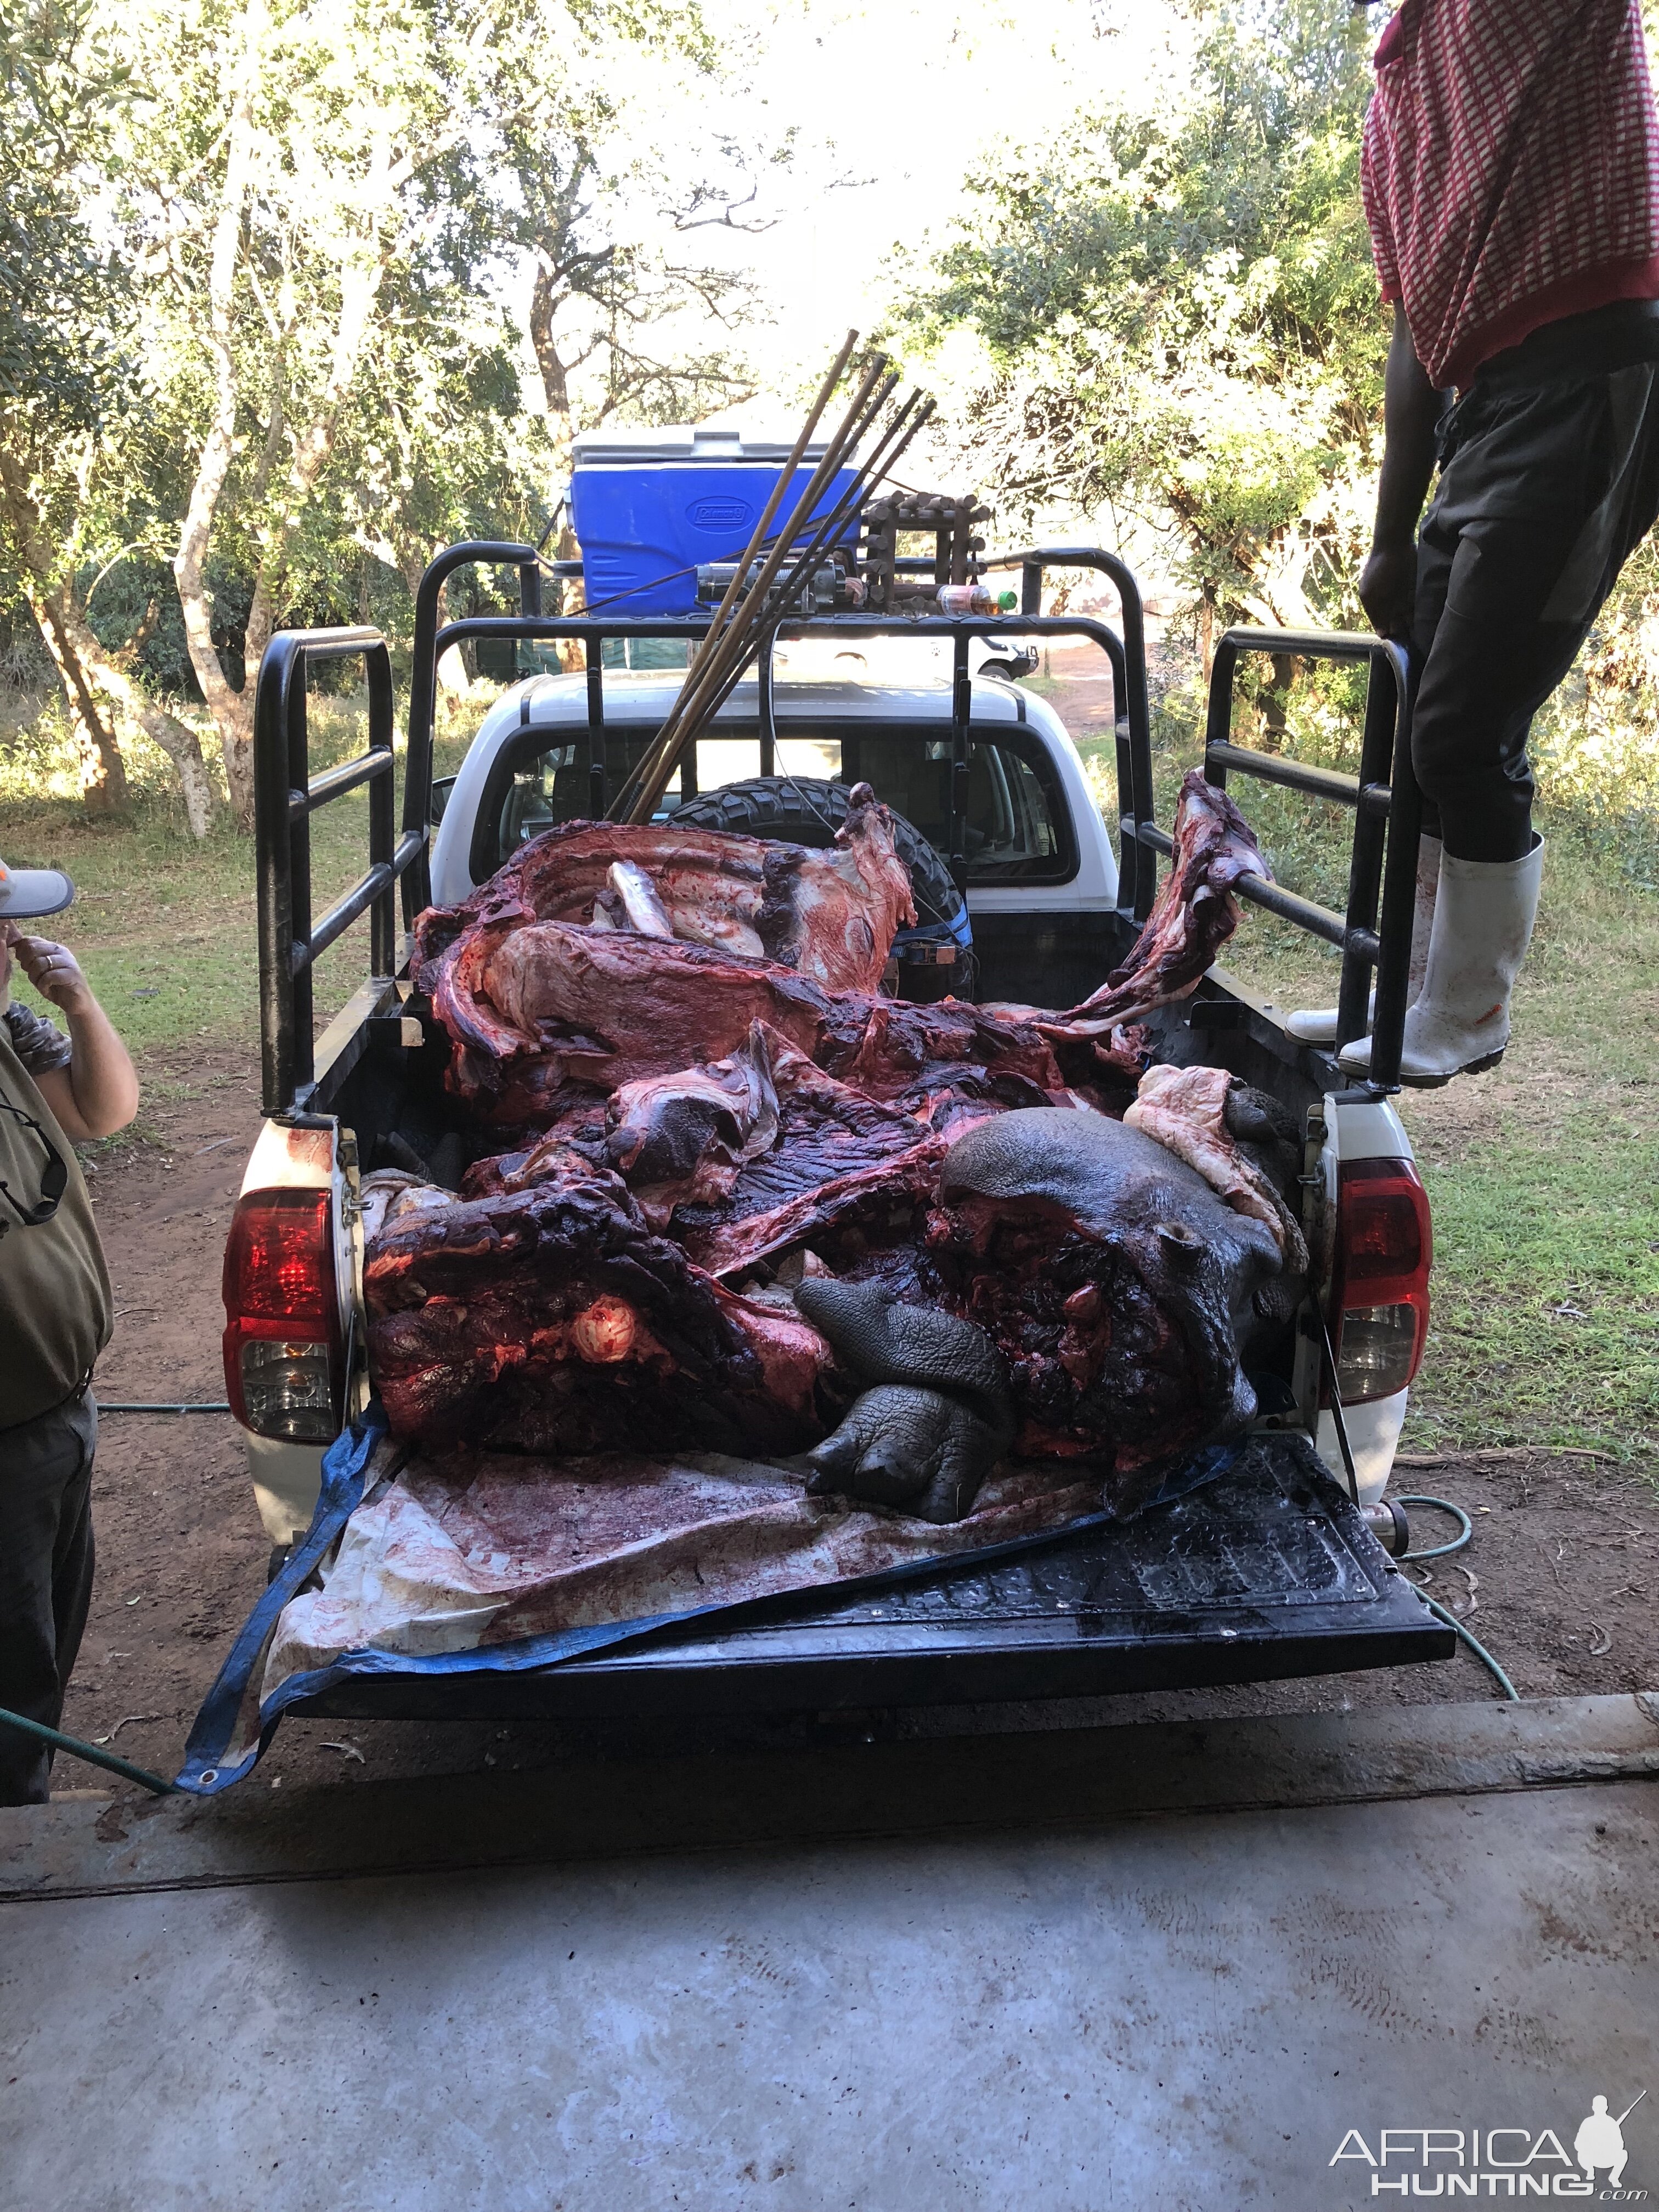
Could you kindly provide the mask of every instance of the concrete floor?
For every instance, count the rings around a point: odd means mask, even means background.
[[[921,1832],[939,1776],[916,1766],[915,1806],[890,1768],[887,1836],[692,1851],[665,1826],[660,1852],[491,1868],[500,1796],[471,1805],[449,1784],[450,1841],[441,1869],[362,1875],[361,1830],[331,1880],[203,1861],[202,1809],[159,1817],[141,1860],[105,1808],[49,1808],[63,1849],[32,1893],[30,1815],[4,1815],[12,1902],[0,1912],[0,2198],[36,2212],[187,2207],[197,2212],[655,2212],[670,2204],[934,2212],[934,2208],[1326,2211],[1389,2202],[1359,2154],[1330,2164],[1352,2129],[1375,2156],[1382,2130],[1516,2130],[1472,2169],[1550,2175],[1597,2092],[1618,2112],[1650,2085],[1628,2125],[1626,2185],[1659,2193],[1659,1714],[1583,1726],[1579,1773],[1553,1766],[1526,1709],[1472,1709],[1465,1788],[1428,1796],[1360,1719],[1326,1728],[1322,1784],[1297,1788],[1313,1738],[1267,1722],[1231,1752],[1310,1801],[1253,1811],[1192,1810],[1192,1732],[1139,1730],[1170,1768],[1169,1809],[1081,1821],[1061,1784],[1058,1827],[1028,1763],[1024,1802],[985,1806],[981,1832]],[[1452,2136],[1426,2169],[1398,2134],[1386,2176],[1442,2196]],[[763,1788],[765,1763],[708,1782]],[[1556,1746],[1576,1723],[1557,1708]]]

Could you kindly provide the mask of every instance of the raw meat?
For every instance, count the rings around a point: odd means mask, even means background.
[[[689,1201],[722,1199],[729,1194],[743,1165],[771,1151],[779,1133],[779,1100],[774,1069],[774,1033],[757,1021],[744,1048],[714,1065],[622,1085],[607,1104],[605,1151],[611,1163],[628,1178],[633,1194],[653,1227],[665,1226],[678,1206]]]
[[[1246,822],[1231,799],[1194,769],[1183,780],[1176,809],[1173,859],[1151,914],[1127,958],[1096,993],[1055,1023],[1043,1023],[1044,1033],[1102,1037],[1191,994],[1238,922],[1238,909],[1233,886],[1248,875],[1271,880],[1271,872]]]
[[[530,922],[513,928],[477,921],[421,969],[420,979],[453,1044],[449,1086],[485,1118],[509,1125],[549,1119],[557,1094],[573,1080],[611,1089],[724,1058],[738,1049],[759,1021],[819,1065],[873,1097],[888,1097],[945,1085],[967,1072],[1021,1080],[1045,1091],[1061,1085],[1050,1045],[1030,1024],[997,1020],[976,1007],[950,1000],[919,1006],[854,992],[830,993],[789,969],[696,945],[560,921]]]
[[[1279,1173],[1294,1172],[1295,1130],[1276,1127],[1264,1116],[1256,1094],[1224,1070],[1201,1066],[1183,1068],[1165,1066],[1149,1069],[1139,1083],[1137,1098],[1123,1116],[1126,1126],[1143,1130],[1193,1167],[1233,1210],[1262,1222],[1274,1236],[1287,1272],[1305,1273],[1309,1257],[1300,1226],[1261,1154],[1263,1146],[1287,1149],[1290,1156],[1279,1161]]]
[[[1045,1110],[1010,1114],[980,1124],[953,1146],[941,1170],[939,1207],[927,1224],[927,1254],[946,1306],[983,1327],[1001,1349],[1012,1369],[1021,1454],[1089,1457],[1107,1470],[1107,1498],[1120,1506],[1144,1492],[1139,1477],[1191,1448],[1238,1431],[1256,1411],[1243,1365],[1266,1319],[1258,1292],[1285,1277],[1278,1241],[1263,1224],[1229,1209],[1194,1170],[1151,1138],[1105,1116]]]
[[[399,1191],[366,1259],[371,1364],[397,1435],[441,1449],[458,1442],[522,1453],[718,1450],[763,1457],[818,1446],[817,1481],[943,1518],[968,1511],[984,1470],[1016,1432],[1019,1451],[1091,1464],[1120,1506],[1146,1495],[1168,1458],[1238,1429],[1255,1412],[1243,1353],[1295,1304],[1307,1255],[1279,1185],[1295,1171],[1258,1103],[1221,1070],[1153,1071],[1131,1127],[1104,1113],[1150,1049],[1134,1019],[1190,992],[1237,918],[1232,885],[1266,866],[1231,804],[1189,776],[1177,811],[1176,864],[1133,954],[1103,990],[1069,1013],[886,1000],[869,988],[902,918],[886,816],[865,791],[833,857],[712,834],[576,824],[538,840],[459,908],[420,918],[421,982],[453,1043],[450,1085],[481,1121],[529,1127],[532,1139],[469,1169],[461,1197]],[[968,1368],[1002,1376],[1000,1397],[973,1396]],[[929,1360],[869,1352],[889,1339]]]
[[[592,926],[597,905],[610,928],[629,928],[777,964],[831,990],[873,991],[878,983],[896,930],[915,921],[908,869],[894,851],[890,816],[866,784],[859,784],[832,851],[666,824],[635,826],[574,821],[540,835],[457,908],[429,909],[416,924],[416,957],[422,964],[434,961],[466,930],[507,933],[536,921]]]
[[[618,1447],[654,1450],[692,1439],[702,1449],[796,1449],[822,1435],[826,1418],[848,1394],[836,1386],[828,1344],[798,1316],[744,1300],[691,1262],[678,1244],[654,1235],[620,1178],[566,1153],[542,1182],[489,1198],[412,1211],[391,1220],[365,1256],[372,1368],[395,1435],[428,1442],[505,1441],[521,1449],[567,1453]]]

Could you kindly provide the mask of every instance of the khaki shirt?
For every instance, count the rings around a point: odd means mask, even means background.
[[[69,1167],[68,1185],[53,1216],[40,1226],[26,1226],[0,1196],[0,1434],[62,1402],[89,1371],[112,1333],[112,1302],[109,1279],[84,1180],[75,1154],[19,1054],[20,1041],[36,1067],[65,1064],[68,1055],[41,1034],[53,1026],[33,1018],[26,1037],[21,1024],[0,1018],[0,1097],[38,1121]],[[0,1177],[26,1211],[40,1200],[46,1157],[39,1135],[9,1113],[0,1111]]]

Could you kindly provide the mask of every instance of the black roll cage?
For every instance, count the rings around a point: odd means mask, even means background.
[[[378,630],[357,627],[276,633],[261,659],[255,696],[254,758],[263,1097],[265,1115],[290,1119],[310,1112],[315,1094],[312,977],[315,961],[366,909],[371,915],[371,983],[390,991],[408,951],[395,930],[394,886],[400,884],[404,931],[430,900],[429,813],[438,659],[464,640],[582,641],[586,665],[591,813],[602,817],[606,807],[603,644],[632,637],[702,641],[713,619],[544,616],[541,605],[542,556],[520,542],[469,541],[448,548],[428,566],[416,591],[401,829],[393,830],[393,702],[389,647]],[[1213,785],[1241,774],[1352,808],[1355,817],[1346,915],[1253,877],[1237,884],[1240,896],[1342,951],[1337,1047],[1364,1034],[1371,973],[1377,976],[1370,1088],[1378,1095],[1398,1086],[1421,805],[1410,762],[1411,668],[1401,645],[1359,634],[1237,628],[1223,634],[1212,667],[1203,768]],[[1119,842],[1119,919],[1133,933],[1152,912],[1158,856],[1172,853],[1172,837],[1156,824],[1143,603],[1136,576],[1117,555],[1099,548],[1051,546],[991,556],[981,569],[1021,571],[1021,612],[1003,617],[964,618],[842,613],[786,621],[779,635],[949,638],[953,643],[951,862],[958,866],[966,808],[971,698],[969,648],[974,638],[1084,636],[1101,647],[1113,672]],[[1367,665],[1369,676],[1359,773],[1352,777],[1233,744],[1231,734],[1238,663],[1248,653]],[[305,673],[313,664],[362,656],[368,690],[368,744],[363,755],[313,777],[309,767]],[[318,922],[311,920],[309,818],[319,806],[366,783],[370,789],[369,867]],[[520,613],[439,621],[442,586],[459,568],[514,567],[520,578]],[[1083,568],[1106,575],[1119,594],[1120,627],[1083,616],[1042,616],[1041,591],[1048,570]]]

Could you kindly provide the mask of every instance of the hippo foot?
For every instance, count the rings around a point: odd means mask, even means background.
[[[888,1299],[876,1286],[808,1277],[794,1293],[797,1309],[828,1337],[845,1367],[866,1387],[835,1432],[806,1455],[816,1472],[807,1486],[811,1494],[841,1493],[866,1503],[896,1507],[934,1523],[955,1522],[969,1512],[986,1474],[1012,1442],[1015,1425],[1006,1364],[990,1337],[976,1325],[935,1309],[907,1306]]]
[[[990,1425],[966,1406],[939,1391],[908,1384],[881,1384],[867,1390],[855,1401],[836,1431],[805,1455],[816,1471],[806,1485],[809,1495],[841,1494],[863,1503],[896,1508],[937,1525],[961,1520],[971,1510],[981,1483],[1006,1446],[1006,1430]]]

